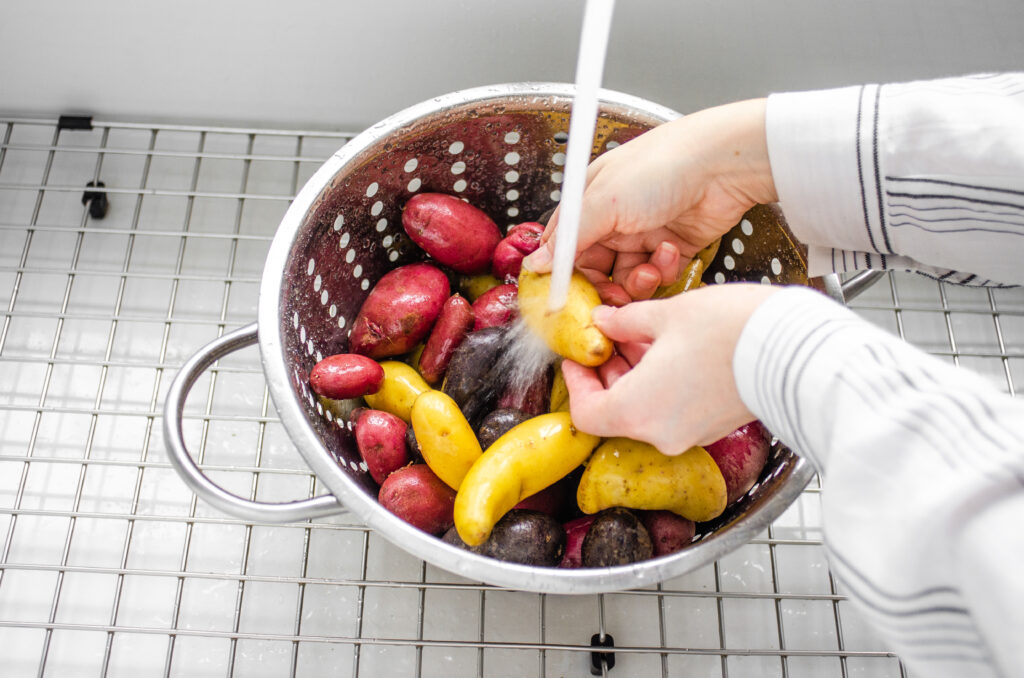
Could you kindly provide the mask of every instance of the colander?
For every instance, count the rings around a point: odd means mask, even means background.
[[[682,574],[716,559],[750,540],[791,504],[814,474],[810,466],[777,443],[756,487],[713,523],[699,526],[697,542],[677,554],[621,567],[569,570],[511,564],[459,550],[403,522],[376,503],[377,489],[358,453],[350,421],[322,406],[308,386],[308,372],[323,356],[346,351],[348,331],[372,285],[388,270],[422,257],[401,229],[401,207],[416,192],[443,192],[463,197],[489,214],[502,227],[534,219],[559,201],[573,87],[561,84],[515,83],[457,92],[418,104],[373,126],[342,147],[306,183],[285,214],[269,250],[261,283],[257,323],[238,329],[205,346],[185,364],[171,385],[165,404],[164,433],[169,455],[180,475],[197,495],[225,512],[244,519],[265,522],[300,521],[348,510],[408,553],[472,580],[524,590],[555,593],[591,593],[645,586]],[[305,461],[331,494],[287,503],[266,504],[235,496],[208,479],[189,456],[182,436],[182,411],[187,394],[203,371],[224,355],[258,341],[265,376],[282,423]],[[835,276],[808,281],[805,255],[790,233],[778,208],[759,205],[728,233],[704,280],[812,284],[842,302],[842,290]],[[595,156],[680,115],[658,104],[603,89],[594,148]],[[862,276],[850,284],[853,291],[870,282]]]

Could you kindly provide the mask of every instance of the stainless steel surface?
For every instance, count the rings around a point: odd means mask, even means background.
[[[555,83],[515,83],[477,88],[441,96],[399,112],[352,139],[317,170],[291,203],[271,244],[261,282],[258,319],[260,351],[270,393],[284,427],[319,480],[362,521],[408,552],[463,577],[522,590],[550,593],[594,593],[650,585],[692,571],[746,543],[789,506],[814,475],[809,465],[780,444],[775,446],[758,483],[720,517],[699,527],[695,544],[668,556],[619,567],[570,569],[532,567],[505,562],[461,550],[415,528],[380,506],[376,488],[356,448],[351,423],[323,406],[309,388],[308,374],[322,356],[345,351],[352,322],[375,281],[394,267],[423,257],[401,228],[401,207],[416,192],[438,191],[460,195],[502,224],[534,219],[558,203],[574,87]],[[764,282],[807,283],[805,256],[788,232],[778,209],[757,205],[723,239],[724,245],[706,272],[716,280],[754,279]],[[601,89],[593,151],[596,155],[679,115],[652,102]],[[219,497],[222,508],[234,505]]]
[[[505,591],[448,574],[401,551],[348,515],[284,525],[234,519],[195,499],[169,465],[160,434],[162,403],[172,375],[199,346],[253,320],[259,280],[270,241],[293,194],[349,136],[301,131],[99,123],[93,132],[56,132],[55,120],[0,121],[0,488],[0,675],[21,676],[589,676],[590,637],[602,630],[615,638],[616,666],[608,675],[829,678],[905,676],[886,644],[867,627],[830,576],[821,545],[820,488],[815,480],[786,512],[747,545],[711,564],[657,586],[605,595],[564,596]],[[227,356],[201,377],[185,407],[184,435],[204,471],[234,493],[262,501],[285,501],[323,493],[285,434],[271,406],[257,352],[252,347]],[[963,289],[911,275],[889,274],[851,303],[864,317],[941,357],[980,372],[1005,391],[1018,392],[1024,376],[1024,291]],[[89,219],[79,200],[84,183],[98,176],[108,184],[112,209],[104,222]]]

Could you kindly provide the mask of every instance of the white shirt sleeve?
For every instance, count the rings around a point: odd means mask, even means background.
[[[1024,283],[1020,254],[1024,247],[1024,73],[1005,73],[899,84],[869,85],[832,90],[770,95],[766,118],[769,155],[780,204],[793,232],[809,248],[809,268],[812,275],[869,268],[914,270],[952,283],[996,285]]]
[[[832,569],[853,603],[867,616],[916,675],[938,678],[1020,676],[1024,661],[1024,401],[1009,397],[975,375],[947,364],[882,331],[818,293],[802,288],[789,288],[773,296],[754,313],[742,333],[733,361],[738,389],[745,404],[784,442],[815,465],[823,480],[824,541]]]

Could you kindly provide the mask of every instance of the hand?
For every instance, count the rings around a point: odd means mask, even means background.
[[[598,436],[623,436],[648,442],[666,454],[676,455],[695,445],[710,444],[755,418],[739,397],[732,366],[736,345],[748,319],[760,304],[779,289],[760,284],[725,284],[706,287],[667,299],[635,302],[621,308],[599,307],[592,314],[597,327],[620,346],[620,354],[596,370],[565,360],[562,369],[570,395],[570,409],[573,422],[581,430]]]
[[[769,163],[765,135],[765,102],[762,98],[709,109],[660,126],[599,157],[589,167],[581,212],[577,265],[596,283],[611,283],[620,289],[613,298],[603,294],[607,302],[649,298],[660,285],[674,282],[689,259],[737,223],[753,204],[777,201]],[[556,209],[543,236],[543,245],[523,263],[538,272],[549,272],[560,214]]]

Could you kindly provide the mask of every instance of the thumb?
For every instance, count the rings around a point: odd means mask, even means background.
[[[649,301],[633,302],[621,307],[597,306],[592,313],[592,319],[600,331],[613,341],[619,343],[650,343],[655,339],[661,329],[661,304]]]
[[[553,238],[541,244],[539,248],[523,259],[522,265],[531,271],[542,274],[551,272],[552,268],[554,240]]]

